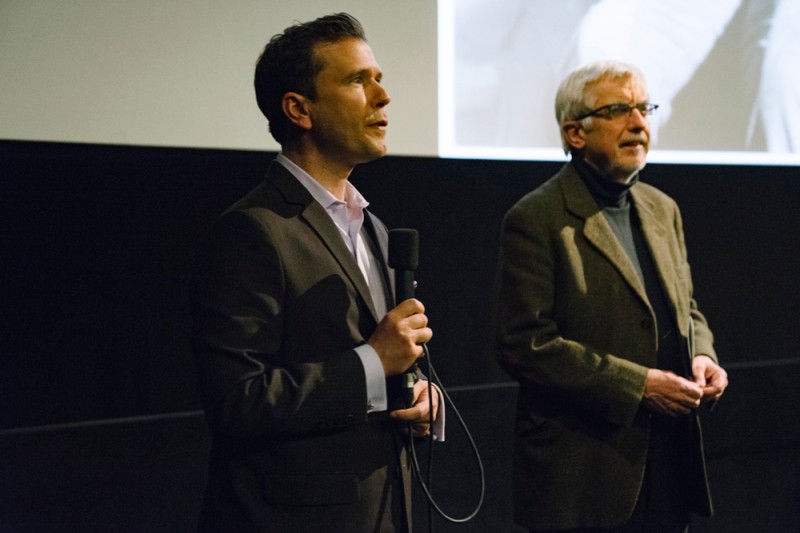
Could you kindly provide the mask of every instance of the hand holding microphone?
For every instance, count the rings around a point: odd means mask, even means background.
[[[401,374],[414,364],[416,359],[424,354],[422,345],[432,337],[432,331],[427,326],[427,320],[422,303],[415,299],[411,299],[403,302],[385,315],[372,335],[368,340],[368,344],[374,348],[380,359],[387,377]]]

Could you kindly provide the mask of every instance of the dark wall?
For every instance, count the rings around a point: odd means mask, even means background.
[[[0,398],[0,477],[7,480],[0,495],[0,530],[13,523],[15,531],[63,530],[102,530],[111,523],[120,530],[175,531],[190,530],[202,490],[207,437],[200,414],[187,335],[186,285],[195,248],[217,214],[258,182],[274,153],[0,141]],[[800,419],[800,277],[800,169],[793,167],[743,167],[649,164],[642,177],[674,197],[682,208],[697,298],[716,335],[717,350],[732,379],[729,391],[712,414],[704,414],[710,473],[718,511],[716,519],[694,524],[698,531],[779,531],[800,529],[798,470]],[[352,179],[388,226],[418,228],[421,242],[417,295],[426,305],[436,335],[429,345],[434,366],[473,432],[486,467],[487,489],[484,507],[467,531],[512,531],[508,482],[515,385],[494,363],[489,326],[491,295],[500,220],[518,198],[557,171],[560,163],[456,160],[404,157],[388,157],[357,169]],[[450,492],[443,500],[454,515],[467,513],[477,497],[477,471],[454,418],[449,418],[449,439],[437,453],[437,487]],[[437,521],[437,530],[464,529]]]

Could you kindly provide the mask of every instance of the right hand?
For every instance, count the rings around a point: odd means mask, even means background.
[[[694,382],[681,377],[673,373],[656,369],[648,369],[643,400],[645,407],[654,412],[673,417],[687,414],[699,406],[704,393],[701,386]]]
[[[421,345],[429,341],[433,335],[432,331],[428,326],[428,319],[424,312],[424,305],[416,299],[412,298],[402,302],[384,316],[367,343],[375,349],[381,361],[387,377],[400,374],[407,370],[424,352]]]

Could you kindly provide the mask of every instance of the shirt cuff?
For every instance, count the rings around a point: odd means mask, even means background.
[[[388,405],[385,376],[383,367],[376,351],[369,344],[364,344],[355,348],[356,353],[360,358],[365,373],[367,397],[367,413],[385,411],[388,409]]]

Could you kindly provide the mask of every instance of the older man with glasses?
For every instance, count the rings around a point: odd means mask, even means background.
[[[718,365],[710,330],[695,301],[679,209],[671,197],[639,180],[650,145],[649,117],[659,106],[648,101],[646,82],[638,68],[616,62],[600,62],[576,69],[562,81],[556,97],[556,112],[565,152],[572,158],[555,176],[520,200],[503,219],[497,286],[496,319],[497,360],[520,384],[517,415],[514,466],[515,522],[534,531],[617,531],[684,532],[692,512],[710,516],[712,509],[702,450],[698,409],[719,399],[727,386],[727,373]]]

